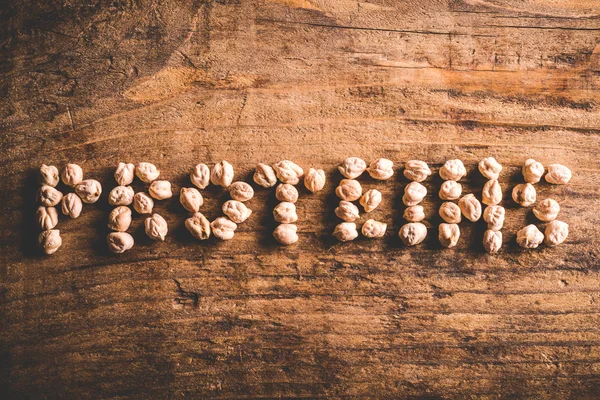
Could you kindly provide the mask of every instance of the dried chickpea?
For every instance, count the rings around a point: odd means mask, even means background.
[[[154,164],[146,162],[139,162],[135,168],[135,174],[142,182],[146,183],[150,183],[157,179],[160,175],[160,172]]]
[[[456,204],[452,202],[445,202],[440,206],[439,213],[440,217],[447,223],[452,224],[456,224],[460,223],[462,219],[461,215],[461,211],[460,207]]]
[[[361,231],[363,235],[368,238],[380,238],[384,236],[387,228],[387,224],[372,219],[368,219],[362,226]]]
[[[213,166],[211,173],[210,179],[213,184],[217,186],[221,186],[227,189],[231,184],[234,177],[234,169],[232,165],[227,161],[223,160]]]
[[[59,180],[59,176],[58,169],[54,166],[49,166],[45,164],[42,164],[39,170],[39,175],[38,180],[41,185],[45,185],[49,186],[54,187],[58,184]]]
[[[370,163],[369,168],[367,168],[368,173],[373,179],[380,180],[387,180],[393,176],[393,163],[390,159],[380,158]]]
[[[275,221],[288,224],[291,223],[296,222],[298,219],[294,203],[288,202],[281,202],[274,208],[273,213]]]
[[[129,227],[132,221],[131,212],[130,208],[125,206],[118,206],[111,211],[109,215],[108,221],[108,227],[115,231],[121,232],[125,232]]]
[[[458,225],[454,223],[441,223],[439,226],[439,231],[438,238],[442,246],[448,248],[455,247],[460,237],[460,229]]]
[[[211,233],[211,228],[210,223],[206,217],[199,212],[195,212],[193,216],[185,220],[185,226],[187,230],[191,233],[194,238],[201,240],[205,240],[209,238]]]
[[[81,198],[74,193],[67,193],[62,199],[62,205],[61,209],[63,214],[72,218],[78,218],[82,212],[83,204]]]
[[[427,235],[427,227],[423,224],[419,222],[413,222],[403,225],[401,228],[398,235],[400,239],[401,239],[405,246],[413,246],[423,242]]]
[[[517,232],[517,236],[516,240],[519,245],[524,248],[536,248],[543,242],[544,238],[544,234],[538,229],[536,225],[530,224]]]
[[[151,214],[154,206],[154,202],[152,198],[143,192],[139,192],[134,195],[133,207],[137,213],[142,214]]]
[[[484,232],[483,239],[483,245],[485,249],[488,253],[497,253],[502,245],[502,232],[488,229]]]
[[[154,240],[164,241],[166,236],[168,232],[168,225],[166,221],[163,217],[158,214],[154,213],[144,221],[145,229],[147,236]]]
[[[463,215],[472,222],[475,222],[480,219],[482,213],[482,209],[481,204],[473,194],[467,194],[460,199],[458,203]]]
[[[402,198],[403,203],[407,206],[412,206],[416,205],[422,201],[427,194],[427,190],[425,186],[418,182],[411,182],[405,187],[404,194]]]
[[[548,167],[548,172],[545,176],[545,180],[549,183],[554,184],[565,184],[569,182],[572,176],[571,170],[567,167],[563,165],[559,164],[550,164]]]
[[[134,195],[134,189],[130,186],[117,186],[111,190],[108,197],[108,201],[109,205],[116,206],[123,206],[132,204]]]
[[[492,179],[487,181],[483,188],[482,195],[482,202],[487,205],[497,205],[502,199],[502,189],[500,183],[496,179]]]
[[[294,185],[298,184],[300,180],[304,175],[303,169],[299,166],[291,161],[287,160],[282,160],[272,166],[278,179],[283,183],[288,183]]]
[[[377,208],[382,201],[382,196],[381,192],[375,189],[370,189],[362,195],[360,199],[360,203],[363,207],[366,213],[372,211]]]
[[[114,177],[117,183],[121,186],[126,186],[130,185],[133,181],[135,176],[135,165],[131,163],[126,163],[120,162],[115,170]]]
[[[254,194],[254,190],[247,182],[238,181],[231,184],[228,189],[229,193],[233,200],[244,202],[249,200],[253,198]]]
[[[462,193],[462,185],[455,181],[449,180],[443,182],[440,188],[439,195],[440,199],[445,200],[455,200],[459,199]]]
[[[356,228],[356,224],[353,222],[344,222],[339,224],[335,227],[333,235],[340,241],[344,242],[353,240],[358,237],[358,232]]]
[[[535,188],[530,182],[525,184],[519,184],[514,187],[512,193],[512,198],[515,202],[523,207],[528,207],[535,203],[537,197]]]
[[[406,178],[412,181],[419,182],[423,181],[432,174],[431,170],[425,162],[418,160],[411,160],[405,163],[405,169],[403,173]]]
[[[150,196],[157,200],[162,200],[167,199],[172,197],[172,193],[171,182],[164,180],[156,180],[151,183],[149,188],[149,192]]]
[[[549,246],[553,247],[558,245],[564,242],[568,236],[569,232],[569,225],[563,221],[554,220],[547,225],[545,229],[545,236],[544,243]]]
[[[209,167],[205,164],[199,163],[191,170],[189,175],[191,183],[195,186],[200,189],[205,189],[209,185],[210,181],[210,171]]]
[[[416,206],[411,206],[406,208],[403,213],[403,218],[408,221],[411,222],[419,222],[425,219],[424,209],[423,206],[419,205],[414,205]]]
[[[50,255],[56,252],[61,245],[62,241],[59,230],[54,229],[50,230],[46,230],[40,233],[38,237],[38,241],[40,246],[44,253]]]
[[[490,180],[498,180],[502,167],[494,157],[488,157],[481,160],[478,165],[478,168],[481,174],[486,178]]]
[[[39,225],[43,230],[51,230],[57,225],[58,221],[58,213],[55,207],[48,207],[40,206],[37,210],[36,214]]]
[[[544,222],[550,222],[556,219],[560,211],[560,206],[558,202],[550,198],[547,198],[538,203],[533,209],[534,216],[540,220]]]
[[[37,194],[38,202],[42,205],[46,207],[53,207],[57,205],[61,200],[63,196],[62,193],[53,187],[48,185],[45,185],[40,187]]]
[[[229,240],[233,238],[236,228],[237,230],[237,224],[227,218],[223,217],[219,217],[213,221],[210,225],[214,236],[222,240]]]
[[[466,169],[462,161],[458,159],[454,159],[452,160],[447,160],[444,165],[440,168],[439,173],[440,177],[445,180],[458,181],[467,174]]]
[[[501,206],[497,205],[493,205],[486,207],[483,216],[484,220],[488,225],[488,230],[494,231],[498,231],[502,229],[505,217],[505,208]]]
[[[273,233],[274,238],[281,244],[286,245],[290,245],[297,242],[299,238],[297,234],[297,226],[293,224],[281,224],[276,227]]]
[[[314,193],[323,189],[326,181],[325,173],[323,169],[318,169],[310,168],[306,174],[304,178],[304,185],[310,192]]]
[[[102,192],[102,188],[101,184],[96,180],[92,179],[88,179],[82,181],[75,186],[75,191],[84,203],[91,204],[96,202],[99,198]]]
[[[297,190],[295,186],[285,183],[287,184],[279,184],[276,189],[276,193],[275,193],[277,200],[284,202],[296,203],[299,195]]]
[[[256,168],[253,178],[254,182],[261,186],[265,188],[269,188],[273,186],[277,183],[277,178],[274,169],[269,165],[263,163],[259,163]]]
[[[63,170],[61,174],[61,178],[64,184],[68,186],[73,187],[82,182],[83,178],[83,170],[79,165],[75,164],[67,164]]]
[[[107,235],[107,239],[108,249],[112,252],[116,254],[120,254],[132,248],[134,244],[134,240],[132,236],[128,233],[124,232],[112,232]]]
[[[529,159],[525,161],[525,162],[522,168],[522,172],[525,182],[533,184],[539,182],[544,173],[545,169],[543,165],[539,162],[538,162],[533,159]]]
[[[361,197],[362,193],[362,188],[359,182],[355,180],[349,179],[343,179],[340,183],[336,190],[336,195],[343,200],[349,201],[353,201],[357,200]]]
[[[335,209],[335,213],[337,217],[347,222],[352,222],[359,218],[359,210],[357,206],[350,202],[342,200],[339,204],[339,206]]]
[[[338,168],[339,172],[346,178],[351,179],[355,179],[361,175],[365,171],[367,167],[365,161],[357,157],[347,157]]]
[[[181,204],[188,212],[197,213],[204,202],[203,197],[199,191],[195,188],[181,188],[179,199]]]
[[[239,201],[235,200],[228,200],[223,204],[222,209],[223,213],[232,221],[237,224],[242,223],[248,219],[253,212],[243,203]]]

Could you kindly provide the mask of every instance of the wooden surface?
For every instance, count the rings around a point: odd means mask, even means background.
[[[600,136],[600,6],[596,0],[377,0],[149,1],[25,0],[3,2],[0,14],[0,204],[0,390],[7,398],[191,398],[209,399],[329,398],[333,399],[468,398],[594,399],[600,394],[600,247],[599,234]],[[156,206],[170,225],[166,242],[153,244],[143,233],[143,218],[136,216],[132,231],[137,245],[119,257],[106,252],[107,193],[115,184],[111,176],[118,161],[156,163],[176,189],[190,185],[186,172],[198,162],[230,161],[236,167],[236,178],[248,181],[256,161],[273,162],[286,158],[328,171],[326,190],[312,196],[303,189],[298,203],[300,243],[283,249],[272,241],[274,192],[260,189],[249,204],[254,213],[230,242],[195,242],[182,225],[187,215],[175,197]],[[417,248],[405,249],[395,235],[402,223],[401,195],[406,182],[398,168],[409,158],[424,159],[437,170],[447,158],[462,158],[469,171],[464,190],[480,195],[484,181],[474,167],[482,157],[493,155],[505,166],[501,177],[507,210],[502,252],[486,256],[481,245],[484,223],[461,223],[462,236],[457,249],[441,250],[437,240],[439,176],[426,181],[428,241]],[[339,244],[333,240],[336,164],[349,155],[392,158],[398,167],[394,179],[384,183],[361,177],[364,187],[383,191],[384,203],[371,215],[389,224],[385,239]],[[76,220],[59,219],[63,245],[55,256],[45,257],[35,250],[35,169],[42,163],[61,165],[78,162],[87,176],[101,181],[105,194]],[[575,173],[569,186],[537,185],[539,198],[551,196],[562,204],[560,219],[569,223],[572,231],[564,246],[523,251],[515,245],[515,231],[534,220],[529,211],[515,206],[506,194],[520,180],[519,165],[528,158],[569,165]],[[204,214],[216,218],[226,194],[213,187],[205,191]]]

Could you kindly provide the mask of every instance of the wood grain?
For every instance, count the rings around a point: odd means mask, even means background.
[[[220,399],[345,398],[468,398],[595,399],[600,391],[600,243],[598,236],[600,197],[600,8],[596,1],[504,0],[336,1],[306,0],[27,1],[3,3],[0,13],[0,144],[2,222],[0,234],[0,391],[10,398],[216,398]],[[156,163],[175,189],[190,185],[186,172],[198,162],[232,161],[238,178],[249,182],[255,163],[287,159],[326,170],[329,180],[323,192],[313,195],[302,188],[298,205],[300,243],[283,249],[272,241],[274,192],[260,189],[248,205],[254,213],[230,242],[195,242],[183,226],[186,213],[174,198],[156,206],[169,223],[170,233],[165,243],[153,243],[144,236],[142,217],[136,216],[132,230],[137,245],[120,257],[106,253],[107,194],[115,184],[111,176],[118,161]],[[456,249],[442,250],[437,240],[439,176],[425,182],[429,192],[424,202],[430,238],[422,245],[407,250],[395,236],[401,225],[403,179],[400,168],[388,183],[360,177],[364,187],[382,190],[385,202],[369,216],[389,223],[386,238],[339,244],[332,239],[338,162],[350,155],[392,158],[398,167],[411,158],[427,160],[436,172],[447,158],[462,158],[469,172],[464,191],[480,195],[484,181],[475,168],[481,158],[492,155],[505,166],[501,177],[507,210],[503,250],[497,255],[486,255],[481,245],[484,223],[461,223],[462,237]],[[99,203],[85,206],[80,219],[59,221],[64,246],[52,257],[43,257],[35,248],[35,169],[42,163],[62,165],[74,161],[105,187]],[[561,202],[561,218],[572,226],[569,239],[561,247],[524,251],[515,246],[515,231],[536,219],[510,201],[510,188],[520,180],[519,165],[530,156],[544,163],[561,162],[575,171],[569,186],[538,185],[538,198],[551,196]],[[218,216],[226,193],[209,187],[203,212],[210,218]]]

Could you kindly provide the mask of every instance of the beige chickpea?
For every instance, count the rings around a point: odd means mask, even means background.
[[[525,184],[519,184],[514,187],[512,193],[512,198],[514,202],[515,202],[523,207],[528,207],[535,203],[537,197],[535,188],[530,182]]]
[[[259,163],[256,168],[253,178],[254,182],[261,186],[265,188],[269,188],[274,186],[277,182],[277,178],[274,169],[269,165],[263,163]]]
[[[294,185],[298,184],[300,180],[304,175],[304,172],[302,168],[293,162],[288,160],[282,160],[272,166],[278,179],[283,183],[288,183]]]
[[[392,177],[394,172],[393,171],[393,163],[390,159],[380,158],[372,162],[371,162],[367,170],[369,174],[373,179],[380,180],[386,180]]]
[[[297,226],[293,224],[281,224],[276,227],[273,233],[274,238],[281,244],[288,246],[297,242],[299,238],[297,232]]]
[[[502,165],[493,157],[488,157],[481,160],[478,165],[478,168],[481,174],[486,178],[490,180],[498,180],[500,172],[502,171]]]
[[[502,199],[502,190],[501,186],[497,180],[493,179],[487,181],[483,188],[482,195],[482,202],[487,205],[497,205]]]
[[[210,224],[212,231],[213,235],[218,238],[222,240],[229,240],[233,238],[237,228],[237,224],[227,218],[223,217],[218,217]]]
[[[199,189],[205,189],[209,185],[210,181],[210,177],[211,175],[209,167],[206,164],[200,163],[191,169],[189,176],[191,183]]]
[[[196,188],[181,188],[179,199],[181,204],[188,212],[197,213],[204,202],[203,196],[201,194]]]
[[[358,232],[356,228],[356,224],[353,222],[344,222],[337,225],[334,230],[333,235],[336,239],[343,242],[355,240],[358,236]]]
[[[150,183],[157,179],[160,176],[160,172],[154,164],[146,162],[139,162],[135,168],[135,174],[142,182],[146,183]]]
[[[322,190],[326,182],[326,178],[324,170],[318,169],[310,168],[306,174],[304,178],[304,185],[310,192],[314,193]]]
[[[419,244],[424,241],[427,235],[427,227],[423,223],[417,222],[412,222],[404,225],[401,228],[398,235],[400,239],[401,239],[405,246],[413,246]]]
[[[339,206],[334,211],[337,217],[341,219],[346,222],[352,222],[359,218],[359,210],[357,206],[350,202],[343,200],[339,202]]]
[[[546,225],[545,232],[545,236],[544,243],[549,246],[553,247],[558,245],[564,242],[568,236],[569,232],[569,225],[561,221],[555,220]]]
[[[231,184],[228,189],[229,193],[233,200],[244,202],[249,200],[253,198],[254,194],[254,190],[247,182],[238,181]]]
[[[165,219],[160,215],[155,213],[144,220],[145,231],[148,237],[154,240],[164,241],[166,236],[168,232],[168,225]]]
[[[132,248],[134,244],[134,240],[132,236],[128,233],[124,232],[112,232],[107,235],[107,243],[109,251],[116,254],[120,254]]]
[[[361,175],[365,171],[367,167],[365,161],[357,157],[347,157],[338,168],[339,172],[346,178],[351,179],[355,179]]]
[[[115,170],[114,177],[117,183],[121,186],[126,186],[130,185],[133,181],[135,176],[135,165],[131,163],[126,163],[120,162]]]
[[[402,198],[403,203],[407,206],[412,206],[416,205],[422,201],[427,194],[427,190],[425,186],[418,182],[411,182],[405,187],[404,194]]]
[[[462,185],[458,182],[451,180],[443,182],[440,188],[439,195],[440,199],[445,200],[455,200],[459,199],[462,193]]]
[[[550,198],[547,198],[538,203],[533,209],[534,215],[541,221],[546,222],[550,222],[556,219],[560,211],[560,206],[558,202]]]
[[[53,207],[57,205],[62,200],[63,194],[59,191],[53,187],[48,185],[45,185],[40,187],[37,194],[38,203],[46,207]]]
[[[403,218],[408,221],[411,222],[419,222],[425,219],[425,215],[423,206],[419,205],[414,205],[416,206],[411,206],[406,208],[403,213]]]
[[[82,212],[83,204],[81,198],[77,194],[73,193],[67,193],[62,199],[61,203],[62,203],[61,209],[63,214],[72,218],[78,218]]]
[[[439,226],[439,231],[438,238],[442,246],[448,248],[455,247],[460,237],[460,229],[458,225],[454,223],[441,223]]]
[[[349,179],[343,179],[340,183],[336,190],[336,195],[343,200],[349,201],[353,201],[357,200],[361,197],[362,193],[362,188],[359,182],[355,180]]]
[[[366,212],[371,212],[379,206],[382,201],[382,196],[381,192],[375,189],[370,189],[362,195],[360,199],[360,203],[363,207]]]
[[[452,224],[456,224],[460,223],[462,219],[461,215],[461,211],[460,207],[456,204],[452,202],[443,202],[439,209],[439,214],[442,219],[447,223]]]
[[[108,201],[109,205],[116,206],[123,206],[132,204],[134,195],[134,189],[130,186],[117,186],[111,190],[108,197]]]
[[[234,176],[234,169],[232,165],[227,161],[223,160],[213,166],[211,173],[210,180],[214,185],[223,187],[228,188],[231,184],[233,180]]]
[[[380,238],[384,236],[386,232],[387,226],[385,223],[373,220],[374,219],[368,219],[362,226],[361,231],[363,235],[368,238]]]
[[[479,220],[482,214],[482,208],[481,204],[477,199],[474,194],[467,194],[460,199],[458,203],[460,209],[464,217],[468,219],[472,222]]]
[[[548,183],[560,185],[561,184],[565,184],[569,182],[572,176],[571,170],[567,167],[563,165],[559,164],[550,164],[548,167],[548,172],[545,176],[545,179]]]
[[[157,200],[164,200],[172,197],[172,193],[171,182],[164,180],[156,180],[151,183],[149,188],[149,192],[150,196]]]
[[[46,230],[40,233],[38,237],[38,241],[41,249],[43,250],[45,254],[50,255],[55,253],[62,244],[62,239],[59,230],[53,229],[51,230]]]
[[[500,249],[502,245],[502,232],[489,229],[484,232],[483,239],[483,245],[485,249],[488,253],[497,253]]]
[[[452,160],[447,160],[444,165],[440,168],[439,173],[440,177],[445,180],[458,181],[467,174],[466,169],[462,161],[458,159],[454,159]]]
[[[131,224],[132,220],[131,211],[129,207],[123,206],[118,206],[111,211],[108,218],[108,227],[112,230],[120,232],[124,232],[128,229]]]
[[[102,188],[101,184],[96,180],[92,179],[84,180],[75,186],[75,191],[84,203],[91,204],[96,202],[99,198],[102,192]]]
[[[58,221],[58,213],[55,207],[48,207],[40,206],[37,210],[36,214],[39,226],[44,230],[51,230],[57,225]]]
[[[56,187],[59,182],[59,174],[58,169],[54,166],[49,166],[45,164],[40,165],[38,180],[41,185],[45,185],[53,187]]]
[[[253,212],[243,203],[239,201],[235,200],[228,200],[223,204],[222,209],[223,213],[232,221],[237,224],[242,223],[248,219]]]
[[[530,224],[517,232],[517,236],[516,240],[519,246],[526,248],[536,248],[543,242],[544,238],[544,234],[538,229],[536,225]]]
[[[275,221],[282,223],[286,223],[287,224],[297,222],[298,218],[296,211],[296,208],[294,204],[290,202],[281,202],[274,208],[273,213]]]
[[[406,162],[404,171],[403,173],[406,178],[412,181],[421,182],[428,178],[432,173],[430,169],[426,163],[422,161],[418,160],[411,160]]]
[[[73,187],[82,182],[83,178],[83,170],[79,165],[75,164],[67,164],[61,173],[61,179],[65,185]]]
[[[153,210],[154,205],[154,201],[150,196],[143,192],[139,192],[134,195],[133,207],[137,213],[142,214],[151,214]]]
[[[543,165],[539,162],[538,162],[533,159],[529,159],[525,161],[525,162],[522,168],[522,172],[525,182],[533,184],[538,183],[541,179],[544,173],[545,169]]]
[[[499,231],[503,226],[505,218],[505,208],[501,206],[497,205],[492,205],[487,207],[484,211],[483,217],[488,226],[488,230],[495,231]]]
[[[205,240],[209,238],[211,233],[211,228],[210,223],[206,217],[200,212],[196,212],[193,216],[185,220],[185,225],[186,229],[190,232],[193,237],[200,240]]]
[[[285,183],[287,184],[279,184],[276,189],[276,193],[275,193],[277,200],[284,202],[296,203],[298,199],[299,195],[297,190],[295,186]]]

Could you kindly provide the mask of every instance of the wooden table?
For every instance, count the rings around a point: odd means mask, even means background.
[[[600,394],[600,195],[600,6],[596,0],[420,0],[342,1],[304,0],[24,1],[5,3],[0,14],[0,143],[2,223],[0,229],[0,391],[4,398],[191,398],[206,399],[329,398],[333,399],[472,398],[593,399]],[[116,185],[112,176],[118,162],[154,161],[177,191],[190,183],[187,174],[193,165],[226,159],[234,165],[237,179],[249,181],[257,161],[272,162],[288,158],[305,167],[325,168],[329,178],[325,190],[314,195],[301,188],[298,205],[300,242],[284,249],[272,240],[274,191],[260,189],[248,204],[254,213],[229,242],[196,242],[182,225],[187,215],[176,197],[158,203],[156,210],[168,220],[170,231],[165,242],[154,243],[144,235],[142,216],[133,218],[134,249],[120,256],[106,252],[107,193]],[[478,160],[493,155],[505,166],[501,176],[507,211],[502,252],[487,256],[480,241],[486,224],[462,222],[459,246],[442,250],[437,239],[439,168],[446,159],[461,158],[468,168],[463,191],[480,196],[484,180],[475,168]],[[362,186],[383,191],[384,204],[361,220],[373,218],[389,223],[386,238],[339,244],[331,236],[335,224],[337,164],[350,154],[369,160],[384,156],[395,161],[397,174],[385,183],[361,176]],[[63,166],[70,161],[82,165],[86,177],[100,180],[105,190],[98,204],[85,205],[81,218],[58,221],[64,244],[54,256],[43,256],[36,249],[36,168],[43,163]],[[536,185],[539,198],[552,197],[561,203],[560,219],[570,223],[571,234],[563,246],[522,251],[515,243],[515,231],[536,220],[529,209],[519,208],[510,199],[510,189],[522,180],[519,167],[526,158],[567,164],[575,173],[568,186]],[[430,238],[420,246],[406,249],[396,236],[402,221],[403,163],[411,159],[427,160],[437,174],[425,182],[429,192],[424,202]],[[213,220],[228,194],[214,187],[202,191],[206,201],[201,211]]]

